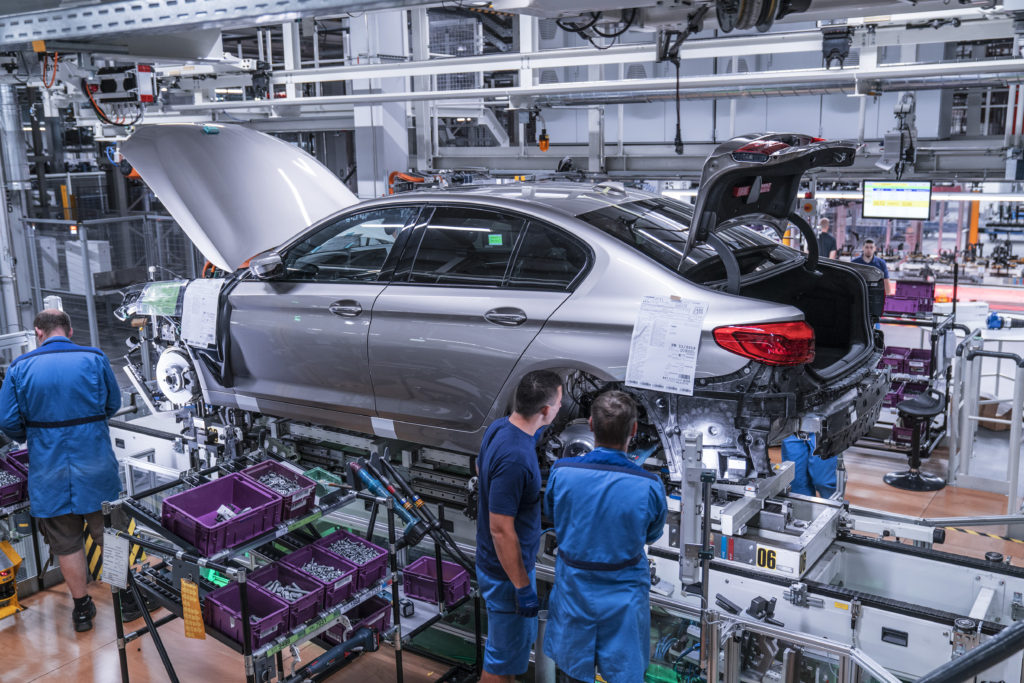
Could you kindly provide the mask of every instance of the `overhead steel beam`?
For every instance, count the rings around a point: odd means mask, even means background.
[[[274,72],[272,82],[279,84],[292,84],[403,76],[427,76],[443,74],[619,64],[656,61],[656,47],[652,44],[642,43],[615,46],[604,50],[589,48],[569,48],[526,53],[480,55],[422,61],[326,67],[315,70],[303,69]],[[745,55],[821,52],[822,34],[817,30],[731,36],[693,40],[684,43],[680,51],[681,59],[704,59]],[[1013,21],[1004,17],[995,17],[962,23],[959,27],[945,26],[935,29],[910,30],[900,26],[879,27],[873,34],[861,31],[855,39],[855,47],[861,47],[866,40],[874,47],[1008,38],[1013,36]]]
[[[939,140],[923,142],[919,149],[914,171],[907,173],[907,178],[970,181],[1002,178],[1005,171],[1004,157],[999,146],[1002,138],[994,138],[989,146],[978,140],[964,141]],[[586,144],[557,145],[545,153],[531,147],[524,154],[517,148],[475,147],[441,147],[435,160],[436,168],[487,168],[499,176],[535,172],[553,172],[560,160],[567,156],[574,161],[576,168],[586,168],[589,150]],[[699,179],[706,159],[717,148],[715,143],[687,142],[684,155],[676,155],[672,144],[625,144],[623,154],[609,153],[605,159],[606,170],[612,177],[659,179]],[[858,155],[854,165],[815,174],[819,178],[858,178],[879,174],[874,162],[878,157],[876,143]]]
[[[185,29],[225,28],[277,24],[307,16],[321,15],[331,12],[355,12],[405,8],[430,4],[421,0],[201,0],[117,0],[101,4],[75,7],[65,7],[40,11],[0,16],[0,47],[25,45],[37,40],[73,40],[127,33],[156,33]]]
[[[868,69],[854,68],[839,70],[823,68],[693,76],[681,78],[678,85],[682,91],[705,89],[710,97],[716,97],[715,88],[736,92],[751,88],[767,93],[773,89],[794,86],[836,87],[853,86],[857,92],[871,93],[876,84],[903,79],[920,79],[936,77],[965,80],[983,78],[1011,83],[1024,82],[1024,59],[999,59],[986,61],[880,66]],[[368,93],[338,96],[301,98],[302,104],[370,104],[387,102],[432,101],[479,98],[488,99],[500,104],[507,101],[514,107],[519,100],[558,95],[575,95],[592,97],[595,93],[610,94],[674,90],[678,86],[675,78],[612,80],[495,88],[480,88],[451,91]],[[284,104],[280,99],[256,102],[206,102],[175,107],[180,111],[209,110],[229,110],[258,107],[278,107]],[[949,86],[969,87],[969,82],[955,84],[950,80]]]

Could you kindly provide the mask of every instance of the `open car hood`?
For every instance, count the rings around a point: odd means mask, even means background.
[[[826,141],[799,134],[768,133],[738,137],[720,145],[705,163],[694,207],[693,219],[685,251],[689,252],[695,244],[706,242],[709,235],[724,223],[748,215],[768,216],[775,219],[787,219],[793,212],[801,178],[810,168],[848,166],[854,162],[857,144],[847,141]]]
[[[356,203],[359,199],[326,167],[297,147],[269,135],[240,126],[219,124],[167,124],[140,127],[121,147],[122,154],[145,181],[205,257],[219,268],[232,272],[253,255],[283,243],[313,223]]]

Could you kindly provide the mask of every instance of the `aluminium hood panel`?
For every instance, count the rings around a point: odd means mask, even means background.
[[[357,203],[357,197],[326,167],[297,147],[269,135],[240,126],[217,124],[167,124],[140,127],[122,146],[121,151],[205,257],[222,270],[233,271],[253,255],[282,244],[317,221]]]

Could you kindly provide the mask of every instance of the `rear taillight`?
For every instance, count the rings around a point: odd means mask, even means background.
[[[791,146],[787,143],[777,140],[759,140],[747,144],[735,150],[732,154],[733,160],[740,161],[767,162],[770,156]]]
[[[813,329],[804,321],[792,322],[768,323],[717,327],[713,332],[714,337],[719,346],[731,352],[769,365],[790,366],[813,362],[815,355],[815,338]]]

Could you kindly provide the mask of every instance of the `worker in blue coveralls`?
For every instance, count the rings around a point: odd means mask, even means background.
[[[558,546],[555,580],[549,600],[548,621],[543,645],[545,654],[575,681],[594,682],[596,668],[609,683],[642,683],[650,656],[650,571],[643,545],[661,538],[667,515],[666,495],[660,477],[643,469],[625,456],[628,445],[637,428],[637,407],[626,393],[613,390],[599,395],[592,404],[590,422],[596,448],[586,455],[558,460],[552,467],[545,496],[545,509],[553,519]]]
[[[120,391],[107,357],[99,349],[77,345],[69,340],[73,332],[68,316],[62,311],[48,308],[37,315],[34,322],[38,348],[17,358],[10,366],[0,389],[0,429],[10,438],[27,444],[29,460],[28,490],[32,514],[57,561],[74,601],[72,624],[77,632],[90,631],[97,610],[86,590],[88,576],[83,541],[85,525],[96,544],[102,544],[104,520],[100,510],[103,501],[116,500],[122,488],[106,421],[121,407]]]
[[[795,462],[794,479],[790,488],[793,493],[824,498],[829,498],[835,493],[837,485],[837,469],[839,457],[824,459],[814,454],[816,446],[816,435],[811,433],[803,437],[799,435],[792,435],[783,439],[781,451],[782,460]]]
[[[539,602],[536,590],[535,567],[541,532],[541,480],[536,445],[543,429],[555,419],[562,401],[562,380],[555,372],[541,370],[526,374],[516,388],[513,414],[492,423],[485,434],[477,462],[479,499],[478,508],[476,565],[478,584],[487,609],[488,630],[481,681],[485,683],[512,682],[528,670],[532,646],[537,637]]]

